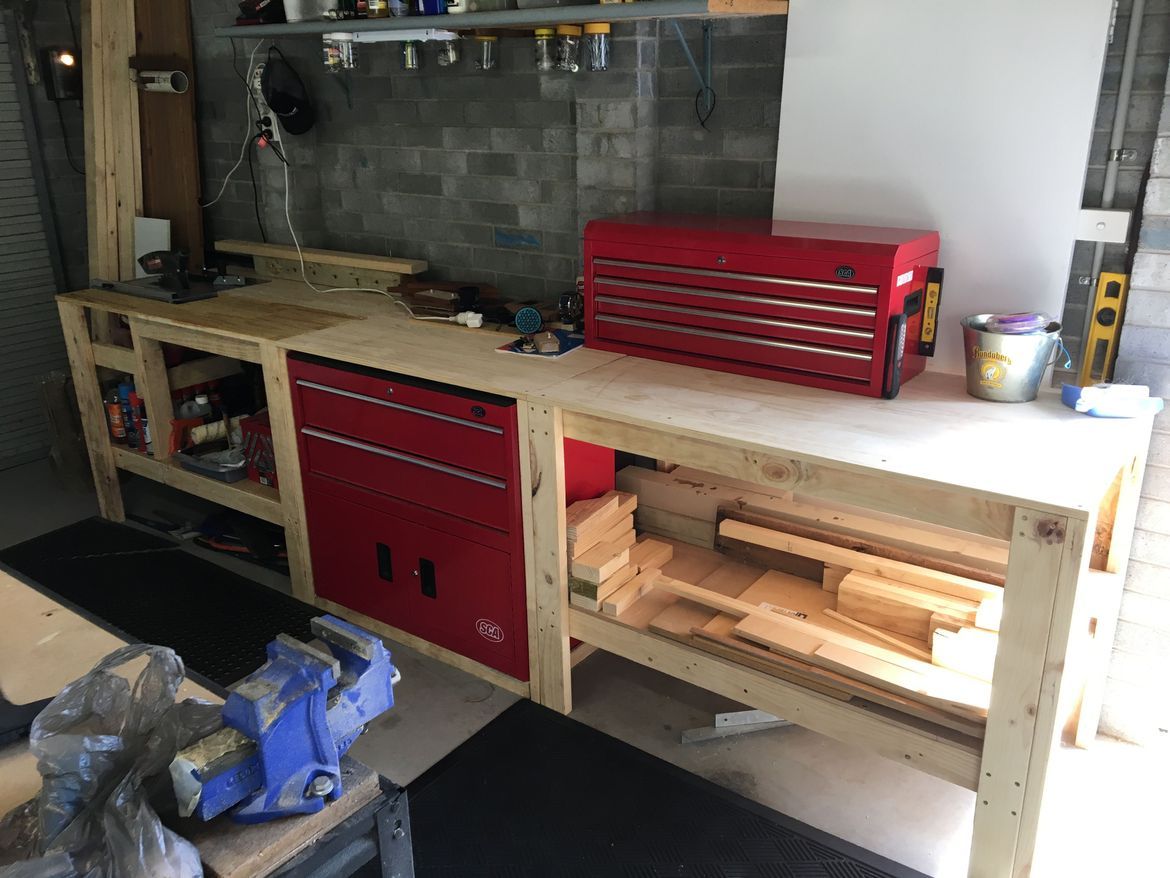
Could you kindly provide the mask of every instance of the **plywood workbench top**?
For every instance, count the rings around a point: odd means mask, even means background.
[[[414,320],[389,299],[369,293],[318,293],[297,282],[273,280],[186,305],[172,305],[106,291],[86,290],[61,297],[100,310],[135,315],[151,321],[276,345],[286,349],[550,405],[575,413],[653,429],[810,465],[830,465],[838,470],[886,474],[909,483],[954,487],[993,501],[1022,504],[1083,518],[1134,452],[1148,444],[1149,419],[1105,420],[1081,416],[1062,406],[1052,392],[1029,404],[996,404],[967,397],[962,377],[927,373],[906,384],[896,401],[880,400],[581,348],[558,360],[541,360],[496,352],[511,333]]]

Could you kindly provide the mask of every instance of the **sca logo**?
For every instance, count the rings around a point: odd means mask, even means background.
[[[497,624],[487,619],[479,619],[476,623],[476,630],[478,634],[487,640],[496,643],[502,642],[504,638],[504,634],[501,627]]]
[[[835,270],[835,274],[837,278],[845,280],[851,279],[855,276],[856,272],[853,267],[846,265],[840,265]]]

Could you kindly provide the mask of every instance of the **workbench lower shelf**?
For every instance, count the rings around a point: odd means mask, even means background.
[[[845,702],[672,640],[622,623],[616,618],[571,606],[568,611],[568,636],[752,707],[778,715],[796,724],[844,742],[870,749],[890,758],[974,791],[978,784],[982,743],[975,738],[877,706],[854,700]]]
[[[122,447],[113,447],[114,460],[117,467],[269,522],[283,526],[285,521],[278,490],[246,479],[232,483],[222,482],[186,471],[176,463],[152,457]]]

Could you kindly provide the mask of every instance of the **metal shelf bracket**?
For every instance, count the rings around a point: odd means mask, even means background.
[[[702,112],[705,117],[710,115],[714,107],[714,92],[712,88],[712,21],[703,19],[702,26],[703,52],[703,69],[701,70],[684,36],[680,23],[676,20],[670,20],[671,25],[699,87],[697,99],[702,101]]]

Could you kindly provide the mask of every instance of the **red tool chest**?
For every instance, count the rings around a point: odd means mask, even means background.
[[[288,363],[302,472],[315,589],[319,595],[525,681],[529,679],[524,555],[515,400],[300,354],[291,354]],[[599,495],[614,487],[614,451],[566,439],[565,452],[567,502]]]
[[[315,587],[317,594],[523,680],[528,679],[528,653],[515,400],[295,354],[288,361],[302,470]]]
[[[925,363],[919,345],[927,271],[936,265],[939,237],[935,231],[765,220],[639,213],[588,222],[585,232],[586,345],[600,349],[872,396],[895,396],[900,383],[923,371]]]

